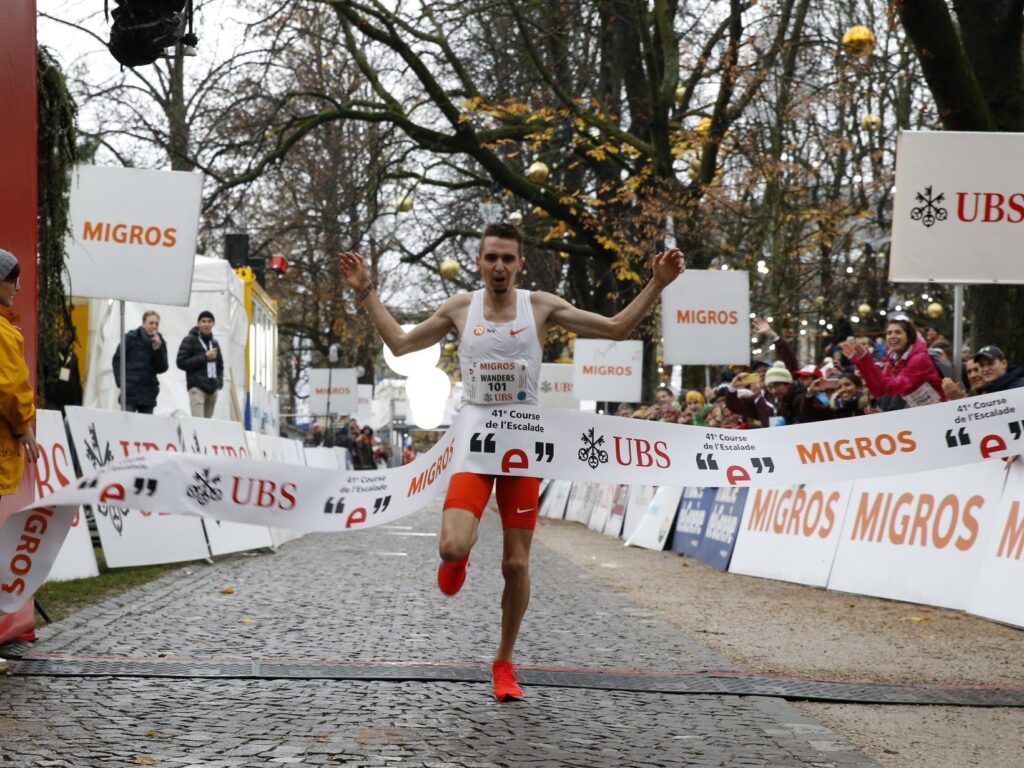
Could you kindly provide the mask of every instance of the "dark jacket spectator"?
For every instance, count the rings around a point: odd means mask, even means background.
[[[118,346],[112,360],[115,383],[121,389],[120,364],[122,349],[125,355],[126,399],[128,410],[144,413],[152,413],[155,407],[160,387],[157,375],[167,371],[168,367],[167,345],[158,331],[159,323],[159,315],[154,312],[146,312],[143,317],[143,325],[126,333],[122,344]]]
[[[992,345],[988,345],[981,348],[974,357],[974,361],[979,365],[980,371],[984,384],[980,392],[986,394],[1024,387],[1024,370],[1019,367],[1010,367],[1004,354],[1000,348]]]
[[[870,404],[870,399],[863,390],[863,381],[854,373],[846,373],[839,378],[838,386],[829,402],[836,418],[841,418],[863,415]]]
[[[355,440],[352,451],[353,464],[355,469],[364,470],[372,470],[376,468],[376,460],[374,454],[373,429],[367,426],[362,428],[359,435]]]
[[[786,367],[784,362],[778,361],[766,374],[763,388],[756,395],[741,397],[739,393],[741,379],[745,374],[739,374],[729,386],[725,398],[725,404],[732,413],[739,414],[748,423],[756,421],[763,427],[789,425],[797,422],[799,418],[801,402],[804,392],[800,385],[794,384],[792,374]]]
[[[224,363],[219,344],[212,334],[204,338],[197,324],[182,341],[177,354],[177,367],[186,372],[187,389],[197,388],[208,394],[218,391],[223,385],[223,377]],[[206,352],[211,344],[218,352],[214,360],[216,373],[216,377],[211,377],[208,372],[208,363],[212,362],[207,357]]]
[[[892,318],[889,323],[886,332],[886,344],[888,353],[881,368],[877,366],[869,350],[860,342],[844,343],[843,350],[854,362],[872,396],[879,399],[882,411],[898,410],[902,408],[929,404],[946,400],[942,385],[942,378],[923,340],[919,337],[911,321],[901,318]]]
[[[815,401],[804,404],[805,388],[803,384],[794,381],[794,375],[801,369],[797,357],[787,342],[775,333],[767,322],[760,318],[755,318],[751,326],[755,332],[774,345],[778,361],[764,374],[764,384],[754,397],[739,397],[738,392],[743,374],[738,375],[729,385],[725,403],[731,412],[741,415],[749,423],[755,421],[764,427],[788,425],[805,421],[814,421],[833,417],[826,404]]]
[[[831,356],[837,347],[855,334],[851,323],[844,311],[840,308],[835,311],[831,334],[828,338],[826,348]]]
[[[804,394],[799,404],[799,410],[797,418],[797,423],[807,423],[832,419],[836,415],[831,406],[826,387],[828,383],[821,375],[820,371],[815,366],[806,366],[800,373],[807,371],[807,375],[797,377],[804,388]]]

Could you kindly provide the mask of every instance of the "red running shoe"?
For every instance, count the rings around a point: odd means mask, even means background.
[[[492,664],[493,689],[495,698],[499,701],[506,701],[521,700],[524,695],[518,684],[514,667],[511,662],[497,661]]]
[[[442,561],[438,569],[437,578],[439,589],[445,594],[449,596],[453,596],[459,592],[465,582],[468,563],[468,556],[459,561],[453,562]]]

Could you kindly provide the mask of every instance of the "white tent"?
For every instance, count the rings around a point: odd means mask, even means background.
[[[152,309],[160,314],[160,332],[168,346],[169,371],[159,376],[160,390],[155,413],[189,415],[190,411],[184,371],[177,368],[175,360],[182,339],[196,324],[199,312],[209,309],[215,316],[214,336],[219,342],[225,362],[224,384],[217,401],[214,418],[237,421],[243,421],[246,386],[245,356],[249,322],[244,303],[244,284],[226,260],[196,256],[190,306],[178,307],[127,302],[125,306],[125,331],[140,327],[143,312]],[[113,377],[112,362],[119,340],[119,305],[117,301],[91,299],[89,303],[88,373],[84,387],[83,404],[88,407],[118,409],[120,394]]]

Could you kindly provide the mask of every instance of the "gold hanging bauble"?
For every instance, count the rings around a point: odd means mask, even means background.
[[[872,308],[870,304],[865,303],[861,303],[857,309],[858,315],[863,318],[870,316],[872,312]]]
[[[397,198],[395,205],[398,212],[405,213],[411,211],[413,208],[413,199],[411,195],[403,195]]]
[[[446,355],[451,355],[455,353],[456,349],[456,345],[452,342],[448,342],[444,345],[443,350]]]
[[[842,40],[842,44],[847,53],[857,58],[862,59],[869,57],[872,53],[874,49],[876,40],[872,31],[864,26],[858,25],[849,28],[844,34]]]
[[[458,275],[460,268],[459,262],[451,258],[446,258],[440,265],[439,271],[442,276],[447,279],[452,279]]]
[[[537,184],[542,184],[546,182],[549,176],[550,170],[546,163],[540,161],[536,161],[531,164],[527,170],[527,177],[533,182]]]
[[[870,132],[877,132],[882,126],[882,118],[876,114],[868,114],[863,117],[861,125],[864,130]]]
[[[944,308],[942,304],[938,302],[931,302],[926,309],[927,316],[932,319],[940,319],[944,314]]]
[[[518,211],[514,211],[509,214],[509,222],[516,226],[520,226],[523,221],[523,214]]]

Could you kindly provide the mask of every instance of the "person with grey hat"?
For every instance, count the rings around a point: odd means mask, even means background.
[[[1024,387],[1024,370],[1019,367],[1010,367],[1004,352],[999,347],[992,345],[985,345],[974,356],[974,362],[978,364],[983,383],[980,393],[989,394],[1010,389]]]
[[[15,256],[7,250],[0,249],[0,496],[12,495],[17,490],[23,474],[23,450],[31,462],[37,461],[39,452],[31,425],[35,417],[35,391],[31,383],[28,368],[25,360],[23,336],[11,322],[13,300],[20,287],[20,266]]]
[[[219,391],[223,385],[223,373],[224,365],[219,344],[213,336],[214,316],[211,311],[205,310],[198,315],[197,324],[182,341],[177,354],[177,367],[186,372],[186,381],[192,415],[196,417],[212,418]]]

